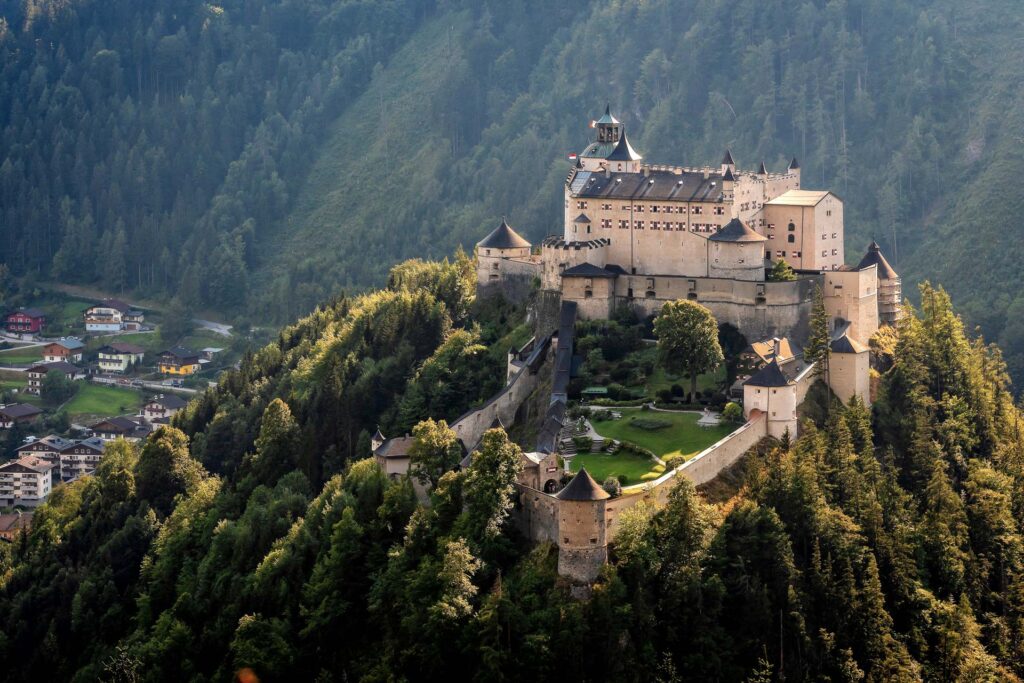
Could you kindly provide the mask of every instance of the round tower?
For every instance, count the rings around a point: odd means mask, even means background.
[[[508,259],[527,259],[531,253],[532,245],[524,238],[511,228],[503,217],[500,225],[476,245],[475,250],[477,258],[478,284],[484,284],[501,280],[503,276],[503,265],[508,266]]]
[[[555,496],[558,500],[559,555],[558,560],[558,573],[577,582],[589,583],[595,580],[608,557],[605,512],[606,502],[611,496],[595,482],[585,468],[581,468],[569,483]]]
[[[708,239],[708,276],[712,278],[721,278],[752,281],[763,281],[765,277],[765,237],[757,233],[737,218],[733,219]]]
[[[752,410],[758,410],[766,414],[768,434],[781,439],[786,431],[794,438],[797,434],[797,387],[795,381],[789,378],[776,358],[773,359],[743,384],[743,400],[744,414],[748,419]]]
[[[872,241],[867,252],[858,265],[856,269],[861,270],[873,265],[877,267],[877,273],[878,283],[877,292],[879,319],[880,324],[895,325],[900,318],[902,313],[901,307],[902,299],[901,278],[884,257],[877,242]]]

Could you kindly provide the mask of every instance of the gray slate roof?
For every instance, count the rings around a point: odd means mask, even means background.
[[[737,218],[733,218],[730,222],[721,228],[713,235],[708,238],[712,241],[729,242],[761,242],[766,241],[766,238],[750,228]]]
[[[892,268],[881,252],[879,245],[874,241],[872,241],[867,252],[858,265],[856,269],[860,270],[866,268],[872,265],[877,265],[878,276],[879,280],[895,279],[899,277],[895,270]]]
[[[779,387],[788,386],[790,382],[775,359],[773,360],[747,380],[743,384],[758,387]]]
[[[528,248],[531,244],[511,228],[503,217],[500,225],[476,245],[479,247],[497,249]]]
[[[635,151],[630,144],[624,131],[623,131],[616,146],[605,158],[610,161],[638,161],[643,158]]]
[[[594,501],[607,499],[611,496],[602,488],[595,481],[589,474],[584,467],[580,470],[573,478],[556,496],[559,500],[576,501]]]
[[[835,353],[855,354],[865,352],[869,350],[866,346],[848,336],[845,332],[842,336],[832,341],[830,347],[831,351]]]
[[[600,267],[586,262],[569,268],[562,272],[562,277],[581,277],[614,278],[618,275]]]
[[[575,197],[631,200],[645,200],[696,201],[713,202],[722,200],[722,173],[710,173],[706,179],[702,172],[684,171],[678,174],[673,171],[651,169],[646,177],[643,173],[611,173],[607,176],[601,172],[581,171],[576,173],[571,181],[570,193]]]

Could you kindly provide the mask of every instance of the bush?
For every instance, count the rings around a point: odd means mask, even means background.
[[[672,402],[673,396],[670,390],[666,389],[660,389],[656,393],[657,400],[661,403],[667,404]]]
[[[593,441],[591,437],[577,436],[572,438],[574,444],[579,452],[590,452],[593,444]]]
[[[629,420],[631,426],[648,431],[654,431],[671,427],[673,423],[667,420],[651,417],[634,417]]]
[[[742,420],[743,416],[743,411],[740,405],[735,402],[730,402],[723,408],[722,415],[723,419],[734,422],[738,422]]]
[[[629,484],[629,476],[622,474],[616,476],[618,482],[621,486],[625,486]]]
[[[664,457],[663,460],[667,469],[674,469],[685,463],[686,458],[681,454],[675,454]]]
[[[621,495],[622,491],[622,485],[620,481],[612,476],[608,476],[602,484],[602,488],[613,498]]]
[[[681,385],[675,383],[671,385],[670,390],[672,395],[677,397],[681,397],[685,395],[685,391]]]

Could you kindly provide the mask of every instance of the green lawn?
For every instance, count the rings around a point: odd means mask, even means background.
[[[142,403],[142,394],[136,391],[120,387],[101,385],[88,382],[80,382],[76,395],[64,406],[72,420],[78,420],[84,417],[108,417],[137,411]]]
[[[147,333],[133,333],[103,336],[94,338],[96,343],[95,348],[108,344],[116,342],[127,343],[133,344],[144,348],[148,354],[158,353],[166,348],[165,344],[159,334],[154,332]],[[151,358],[147,357],[144,362],[149,363]],[[90,343],[90,347],[94,346]]]
[[[664,368],[656,364],[654,371],[648,378],[646,385],[646,392],[648,396],[655,397],[658,391],[670,389],[673,384],[677,384],[683,388],[684,392],[689,392],[690,386],[690,380],[686,377],[667,373]],[[726,379],[726,369],[723,362],[716,371],[698,376],[697,386],[699,392],[708,389],[721,389]]]
[[[590,475],[600,484],[609,476],[625,475],[627,479],[626,485],[630,485],[642,483],[644,475],[652,472],[653,468],[658,465],[655,461],[635,454],[622,452],[611,454],[601,452],[581,453],[573,457],[571,464],[573,472],[578,472],[581,468],[585,467]]]
[[[42,346],[36,346],[25,348],[17,348],[0,351],[0,365],[21,365],[33,363],[42,359]]]
[[[694,413],[679,413],[655,411],[642,411],[638,409],[619,409],[622,413],[622,420],[591,421],[595,430],[604,437],[634,443],[653,452],[659,457],[681,454],[689,458],[728,435],[737,427],[733,424],[725,424],[715,427],[701,427],[696,424],[701,415]],[[650,418],[671,422],[672,426],[655,430],[642,429],[629,424],[632,417]]]

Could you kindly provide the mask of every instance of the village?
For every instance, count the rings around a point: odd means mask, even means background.
[[[7,311],[0,322],[0,460],[0,538],[10,539],[30,525],[33,509],[45,502],[54,487],[94,472],[109,442],[121,438],[133,442],[140,442],[184,408],[192,395],[209,385],[220,371],[238,361],[231,327],[206,321],[193,321],[181,336],[157,313],[112,297],[91,301],[53,294],[41,297],[39,305],[21,306]]]

